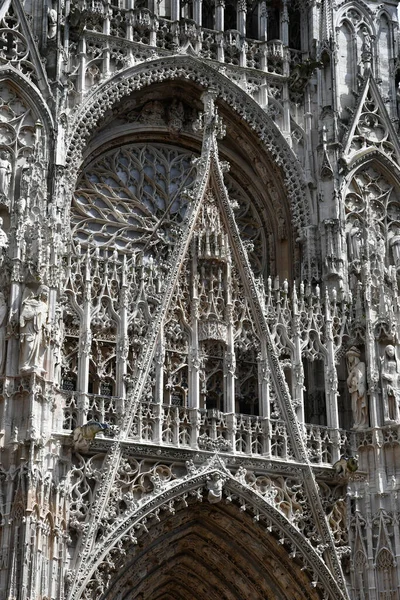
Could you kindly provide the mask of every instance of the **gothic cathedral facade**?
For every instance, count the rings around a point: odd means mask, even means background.
[[[400,64],[397,0],[0,0],[0,600],[398,600],[400,596]]]

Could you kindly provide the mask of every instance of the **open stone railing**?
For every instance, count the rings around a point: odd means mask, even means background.
[[[251,415],[224,413],[214,409],[199,409],[145,402],[141,402],[138,406],[128,436],[128,442],[195,450],[215,451],[232,454],[260,457],[286,461],[294,460],[294,455],[284,421]],[[334,449],[338,449],[340,455],[350,453],[350,432],[305,423],[303,429],[306,440],[309,459],[312,464],[328,465],[333,463]],[[85,395],[86,420],[94,420],[116,426],[123,418],[123,400],[113,397],[105,397],[97,395]],[[64,413],[64,429],[72,430],[79,421],[78,415],[82,410],[76,394],[68,394],[66,398]]]
[[[271,75],[289,77],[290,67],[302,61],[303,55],[300,51],[289,49],[280,39],[262,40],[247,38],[243,32],[236,29],[221,31],[205,28],[193,19],[185,18],[173,20],[159,16],[147,8],[126,9],[95,2],[82,1],[71,4],[70,33],[70,50],[74,49],[78,31],[84,26],[81,45],[82,64],[78,67],[82,77],[87,72],[92,79],[95,71],[102,74],[122,69],[139,60],[149,59],[156,49],[161,54],[179,53],[186,52],[190,46],[192,52],[203,58],[224,63],[228,66],[249,67]],[[85,87],[81,80],[79,87]],[[92,85],[98,83],[92,80]]]

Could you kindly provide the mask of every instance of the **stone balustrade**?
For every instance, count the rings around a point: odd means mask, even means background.
[[[140,61],[150,59],[156,50],[157,54],[194,53],[202,58],[223,63],[229,67],[250,67],[268,75],[289,77],[290,67],[302,61],[302,52],[295,50],[291,50],[279,40],[260,40],[247,38],[241,31],[234,29],[220,31],[203,27],[193,19],[184,18],[173,20],[159,16],[147,8],[126,9],[95,2],[74,3],[71,10],[70,37],[70,49],[75,50],[75,40],[84,23],[80,49],[76,46],[77,91],[81,94],[100,82],[110,72],[121,70]]]
[[[141,402],[138,406],[128,436],[128,441],[185,449],[202,450],[288,461],[295,460],[287,429],[284,421],[251,415],[224,413],[214,409],[195,409],[178,406]],[[77,393],[65,394],[64,429],[72,430],[78,422],[79,406],[85,405],[86,420],[95,420],[117,426],[123,417],[123,399],[90,394],[84,395],[84,401],[79,402]],[[351,454],[350,432],[309,424],[305,424],[304,429],[309,458],[312,464],[328,465],[334,463],[335,449],[341,454]]]

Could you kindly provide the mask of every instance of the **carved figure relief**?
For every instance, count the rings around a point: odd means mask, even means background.
[[[398,265],[400,257],[400,192],[376,166],[369,166],[357,172],[350,184],[345,200],[346,212],[346,225],[348,252],[350,272],[355,275],[351,281],[351,286],[356,290],[362,267],[367,262],[371,271],[373,288],[379,293],[379,288],[388,276],[390,264]]]
[[[43,368],[43,357],[45,346],[49,339],[49,331],[47,322],[48,308],[48,288],[44,285],[39,288],[36,294],[29,291],[22,303],[20,318],[20,338],[21,342],[20,359],[20,371],[24,372],[37,371],[42,372]]]
[[[8,246],[8,237],[2,227],[3,227],[3,220],[0,216],[0,264],[1,264],[5,252]]]
[[[207,480],[207,484],[208,494],[207,498],[211,505],[219,502],[222,500],[222,496],[224,483],[224,478],[217,472],[210,475]]]
[[[11,164],[8,152],[4,151],[0,151],[0,197],[7,199],[10,185],[12,171]]]
[[[360,360],[361,353],[356,347],[352,347],[346,354],[348,370],[347,384],[349,392],[351,396],[351,404],[353,415],[353,425],[355,429],[368,427],[368,406],[366,388],[366,370],[365,363]]]
[[[400,265],[400,228],[396,228],[392,231],[393,235],[390,238],[390,239],[389,243],[392,254],[392,259],[395,267],[398,268]]]
[[[400,418],[399,403],[399,372],[398,363],[394,346],[389,344],[385,349],[384,355],[381,359],[382,362],[381,371],[384,423],[388,423],[399,422]]]

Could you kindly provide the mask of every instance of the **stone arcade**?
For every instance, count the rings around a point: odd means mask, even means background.
[[[1,0],[0,13],[0,600],[397,600],[400,596],[400,300],[400,145],[399,141],[400,67],[396,0]]]

